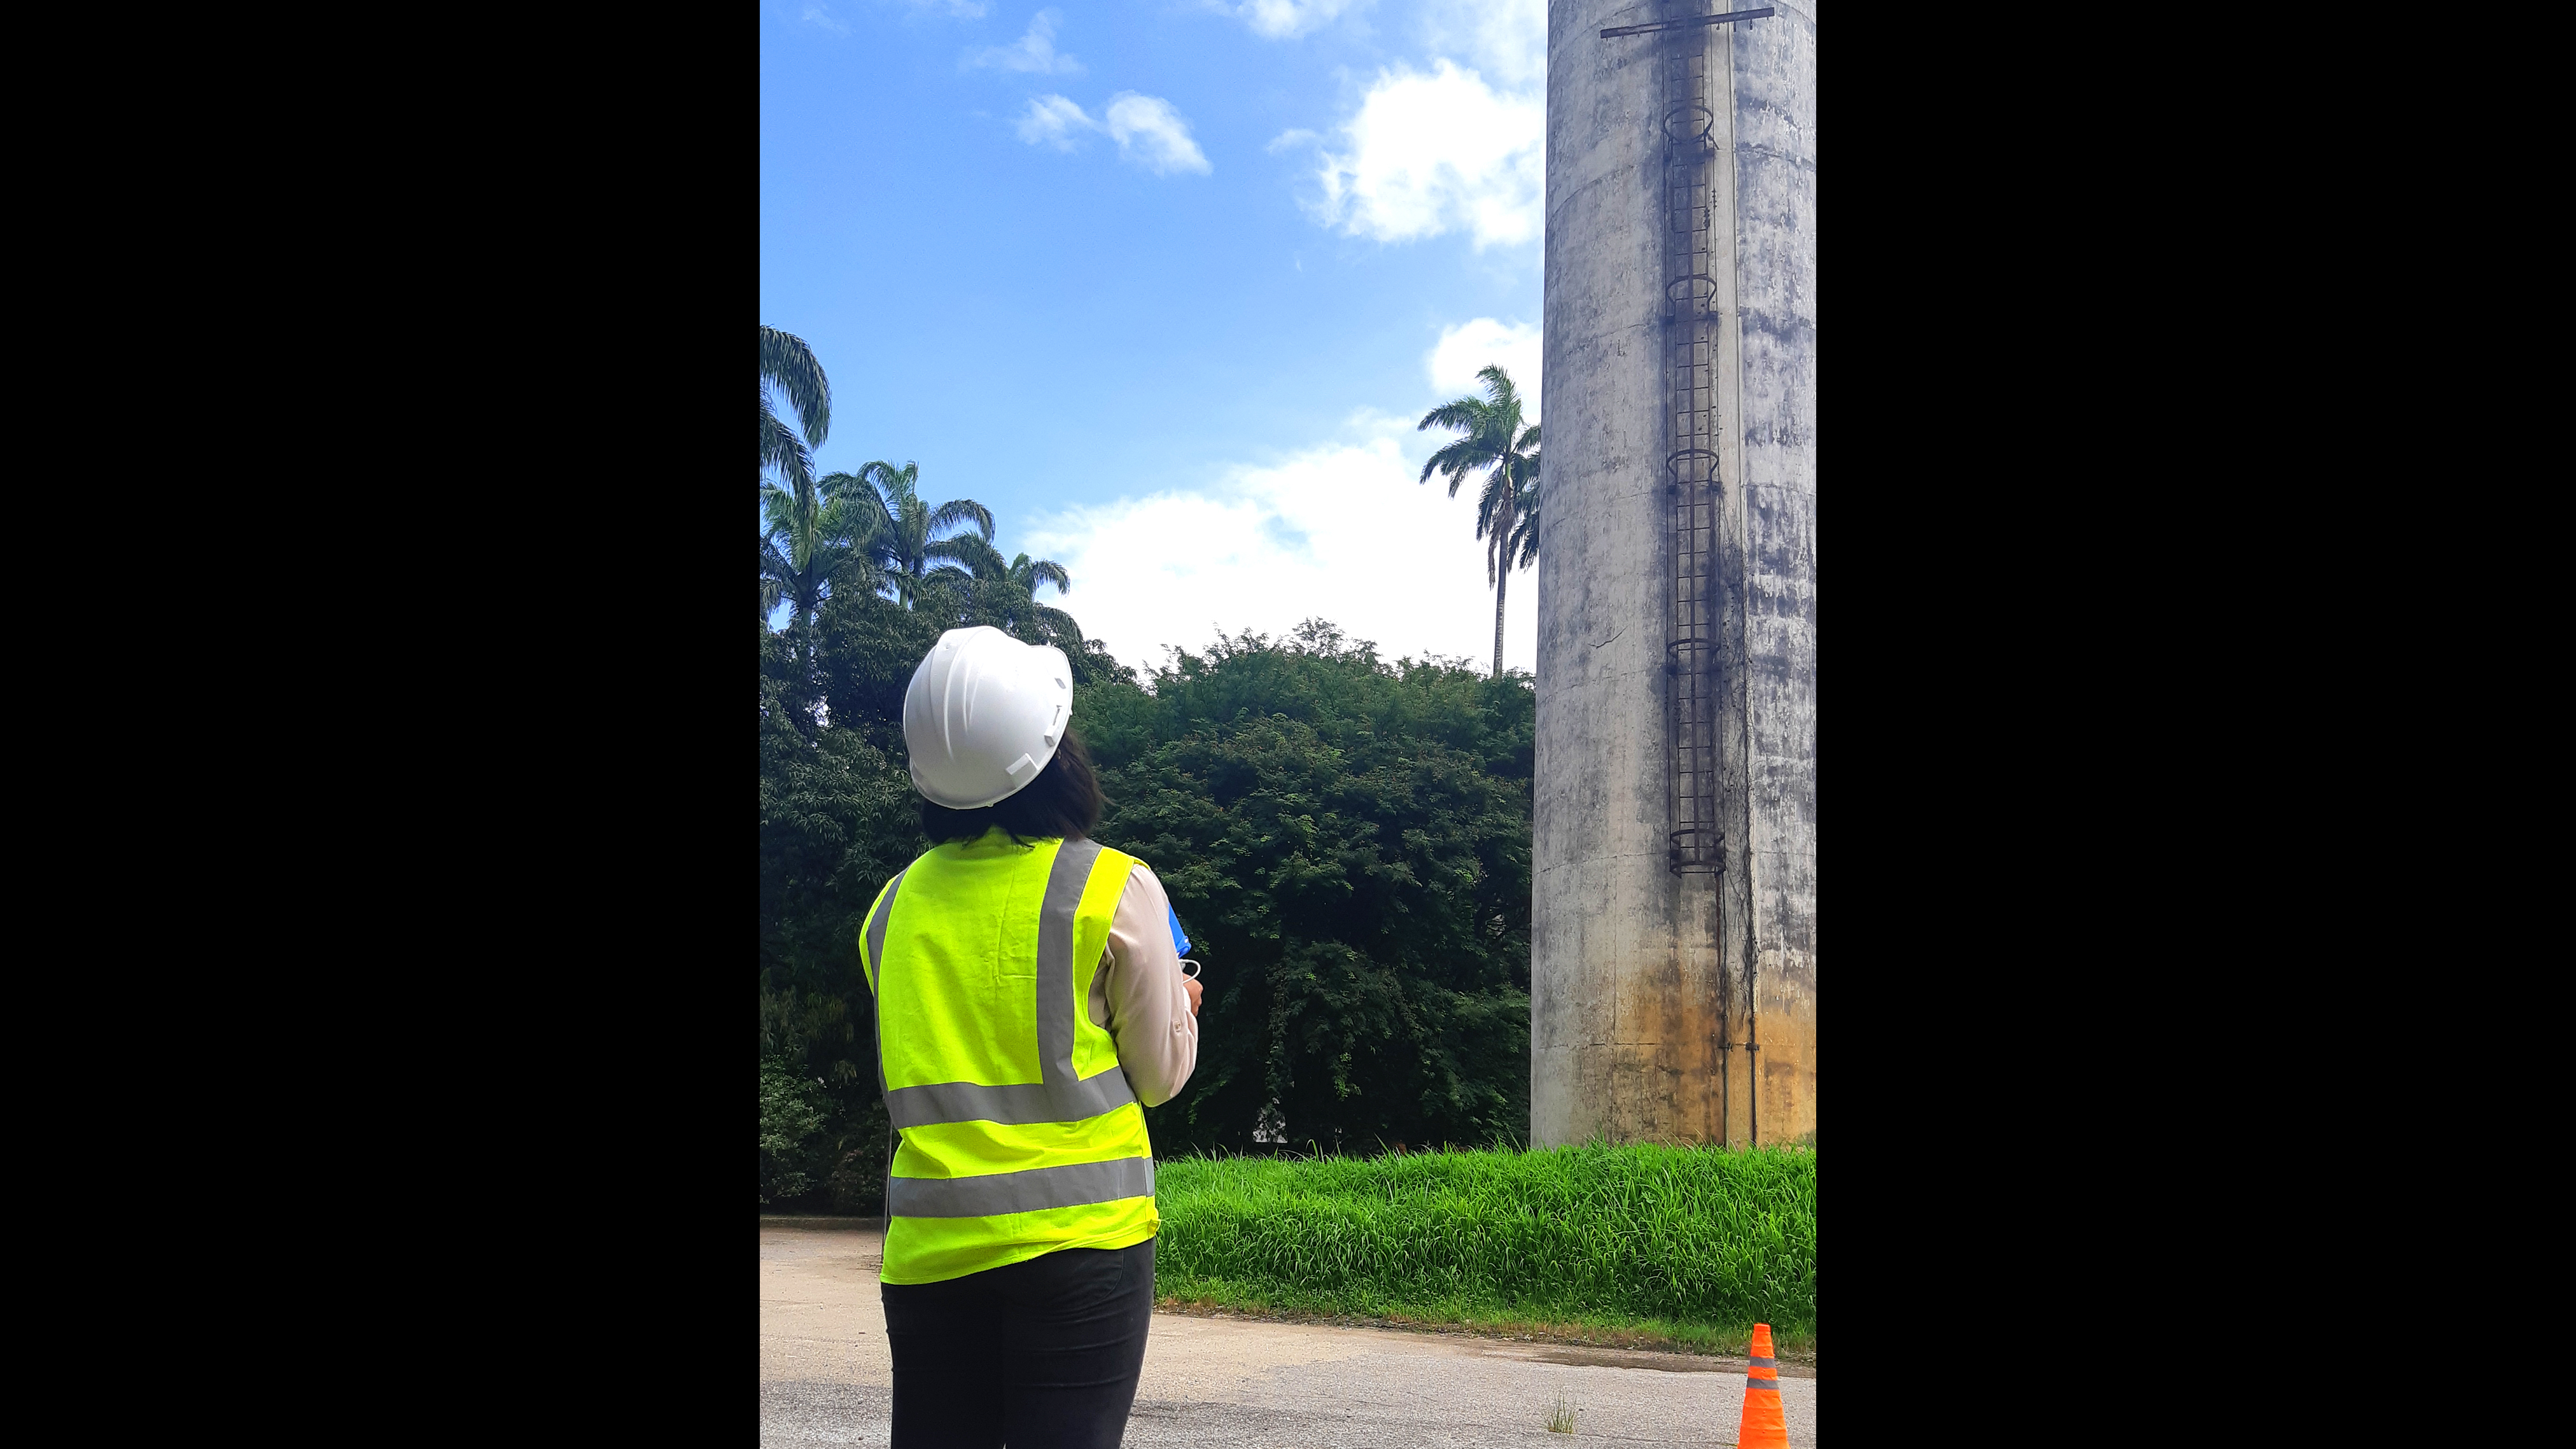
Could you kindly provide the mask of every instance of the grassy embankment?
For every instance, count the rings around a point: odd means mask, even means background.
[[[1158,1292],[1167,1306],[1368,1319],[1546,1339],[1741,1354],[1753,1322],[1770,1322],[1785,1353],[1812,1358],[1816,1323],[1816,1158],[1814,1152],[1637,1146],[1435,1153],[1369,1159],[1189,1158],[1158,1163]]]

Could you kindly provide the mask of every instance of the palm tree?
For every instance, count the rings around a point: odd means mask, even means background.
[[[863,546],[872,560],[891,574],[900,600],[909,609],[933,559],[971,565],[977,544],[988,554],[994,526],[990,510],[973,500],[952,500],[933,507],[921,502],[917,489],[919,470],[917,462],[907,462],[900,470],[883,461],[871,461],[856,474],[834,474],[823,483],[834,498],[851,500],[857,511],[869,515],[876,526]],[[970,525],[976,530],[972,535],[941,538],[941,532]]]
[[[803,339],[764,325],[760,326],[760,468],[777,470],[799,498],[810,498],[813,485],[810,447],[820,447],[828,435],[830,404],[829,384],[819,363]],[[783,392],[800,422],[803,438],[774,412],[771,394],[773,385]]]
[[[880,530],[875,516],[853,496],[819,497],[811,489],[801,498],[789,488],[766,482],[761,495],[766,526],[759,543],[764,619],[782,599],[793,606],[791,631],[799,641],[800,657],[810,663],[812,644],[810,625],[823,602],[842,584],[870,589],[881,584],[865,551]],[[826,490],[846,474],[822,480]]]
[[[1025,600],[1026,613],[1055,644],[1077,659],[1084,653],[1085,645],[1078,622],[1070,614],[1038,602],[1036,596],[1039,587],[1052,584],[1061,596],[1070,592],[1070,573],[1059,563],[1052,560],[1033,560],[1024,552],[1015,556],[1003,577],[1015,594],[1014,602]]]
[[[1418,425],[1417,431],[1436,426],[1460,430],[1466,435],[1441,448],[1427,461],[1417,482],[1427,481],[1436,471],[1448,478],[1451,498],[1471,472],[1486,471],[1478,504],[1477,537],[1487,540],[1489,582],[1496,588],[1494,678],[1503,673],[1504,603],[1508,574],[1514,566],[1527,568],[1536,558],[1541,428],[1536,424],[1522,425],[1522,403],[1505,369],[1490,364],[1477,373],[1486,385],[1486,397],[1463,396],[1429,411]]]
[[[1070,591],[1070,575],[1063,565],[1053,560],[1033,560],[1024,551],[1006,564],[996,550],[969,534],[954,539],[955,556],[965,565],[949,564],[930,571],[928,577],[972,588],[981,584],[991,589],[984,597],[987,607],[998,607],[1010,632],[1036,635],[1034,642],[1054,643],[1072,656],[1084,651],[1079,623],[1065,612],[1037,602],[1037,589],[1052,584],[1061,594]]]
[[[1060,597],[1070,591],[1070,575],[1061,564],[1051,560],[1031,560],[1025,552],[1017,555],[1009,566],[1006,577],[1022,592],[1028,594],[1034,602],[1037,587],[1051,583],[1058,589]]]

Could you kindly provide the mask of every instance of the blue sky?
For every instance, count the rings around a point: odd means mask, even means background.
[[[1002,0],[767,0],[760,14],[760,320],[807,338],[832,378],[836,406],[822,470],[918,459],[928,498],[974,497],[995,509],[1000,548],[1059,558],[1076,579],[1061,605],[1131,664],[1239,627],[1276,631],[1318,614],[1394,653],[1491,656],[1492,605],[1468,497],[1411,481],[1439,436],[1412,429],[1425,409],[1470,388],[1476,366],[1501,360],[1528,394],[1539,389],[1544,0],[1274,0],[1015,5]],[[1505,658],[1526,669],[1533,656],[1535,573],[1513,575]]]

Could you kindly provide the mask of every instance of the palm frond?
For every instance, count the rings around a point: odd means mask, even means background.
[[[1472,397],[1454,399],[1429,411],[1417,426],[1417,432],[1436,426],[1473,432],[1478,430],[1483,421],[1488,404]]]
[[[993,516],[986,506],[972,500],[952,500],[941,505],[929,515],[929,527],[934,530],[942,530],[970,523],[975,525],[984,541],[989,544],[994,532]]]
[[[1498,468],[1489,474],[1483,494],[1480,498],[1477,537],[1487,539],[1488,584],[1494,583],[1497,570],[1508,565],[1511,546],[1510,537],[1516,524],[1521,492],[1512,482],[1509,468]]]
[[[837,549],[827,579],[834,597],[849,598],[880,594],[888,581],[882,570],[863,552],[850,549]]]
[[[1045,605],[1035,605],[1032,612],[1034,616],[1054,637],[1054,641],[1070,653],[1082,652],[1084,642],[1078,622],[1067,613]]]
[[[1524,429],[1514,444],[1516,450],[1527,450],[1539,447],[1541,440],[1541,424],[1531,424]]]
[[[980,537],[970,533],[926,544],[920,550],[922,557],[950,560],[966,566],[973,578],[998,580],[1008,578],[1009,567],[992,547]]]
[[[1522,483],[1515,505],[1516,518],[1512,528],[1511,543],[1518,553],[1518,567],[1527,568],[1534,564],[1538,551],[1538,536],[1543,498],[1541,483],[1542,462],[1540,454],[1532,453],[1523,460]]]
[[[1060,563],[1052,560],[1030,560],[1024,552],[1016,558],[1011,567],[1012,578],[1022,581],[1034,599],[1037,587],[1043,584],[1053,584],[1062,595],[1070,592],[1071,576]]]
[[[863,550],[867,550],[884,530],[886,521],[865,499],[846,495],[824,504],[817,525],[817,532],[835,542]]]
[[[1461,484],[1469,473],[1494,461],[1494,456],[1485,440],[1474,435],[1454,441],[1438,450],[1427,459],[1417,483],[1426,482],[1436,471],[1449,479],[1449,496],[1455,497]]]
[[[784,392],[800,420],[805,438],[812,446],[821,446],[827,439],[830,416],[830,388],[823,369],[806,343],[798,337],[762,324],[760,369],[766,402],[766,386],[773,383]]]
[[[1489,530],[1508,528],[1515,492],[1508,467],[1498,467],[1487,473],[1478,499],[1477,510],[1477,537],[1484,538]]]
[[[907,498],[898,507],[892,532],[893,545],[906,570],[917,574],[929,529],[927,513],[917,499]]]
[[[817,494],[829,503],[847,510],[854,534],[861,536],[878,528],[890,526],[892,521],[886,502],[874,485],[858,474],[835,472],[816,481]],[[867,523],[865,529],[859,526],[861,519]]]
[[[886,461],[878,460],[863,465],[858,476],[884,492],[883,500],[891,510],[915,499],[919,472],[919,463],[910,460],[899,470]]]
[[[810,453],[788,425],[773,413],[764,392],[760,400],[761,448],[760,464],[764,468],[774,468],[801,493],[811,489],[812,464]]]

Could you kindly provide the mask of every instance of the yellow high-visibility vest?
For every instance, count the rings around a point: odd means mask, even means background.
[[[1142,1111],[1121,1068],[1112,1035],[1089,1019],[1087,1004],[1115,908],[1137,859],[1087,840],[1016,842],[997,828],[978,841],[946,843],[919,857],[884,888],[863,921],[859,947],[872,998],[882,1093],[901,1142],[889,1173],[882,1281],[897,1285],[943,1281],[1072,1247],[1122,1248],[1158,1232],[1150,1143]]]

